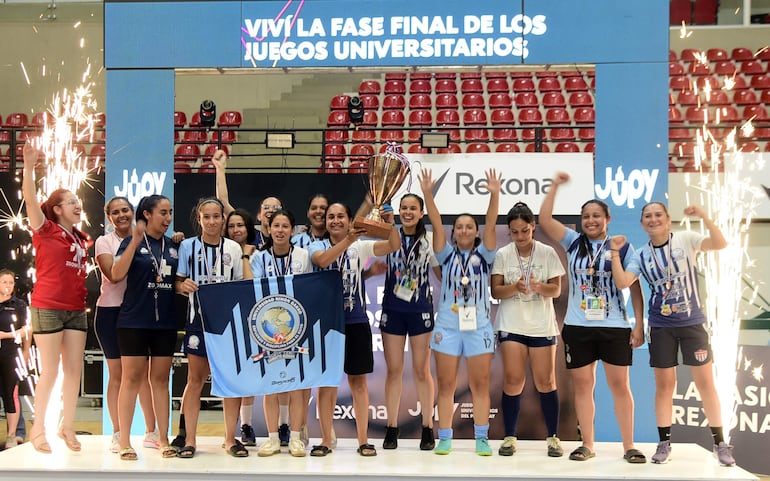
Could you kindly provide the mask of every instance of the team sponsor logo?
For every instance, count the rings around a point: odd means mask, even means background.
[[[637,169],[631,170],[627,177],[624,172],[622,166],[618,166],[613,177],[612,167],[606,167],[606,177],[604,187],[600,183],[595,184],[595,191],[597,198],[604,200],[609,200],[611,204],[620,207],[625,206],[631,209],[635,208],[635,202],[642,198],[647,203],[651,201],[659,173],[659,169]]]
[[[251,337],[262,350],[252,358],[256,361],[266,358],[267,362],[271,362],[281,359],[294,359],[299,354],[307,353],[307,349],[298,346],[304,336],[307,326],[307,314],[301,303],[294,298],[282,294],[266,296],[255,304],[248,315],[249,331]]]
[[[697,361],[701,363],[702,363],[706,361],[708,357],[708,351],[703,349],[701,349],[694,352],[694,356]]]
[[[132,170],[130,176],[128,169],[123,169],[123,181],[122,186],[114,186],[114,196],[122,196],[128,198],[131,204],[136,205],[142,197],[157,194],[162,194],[167,172],[147,171],[143,172],[140,177],[136,169]]]

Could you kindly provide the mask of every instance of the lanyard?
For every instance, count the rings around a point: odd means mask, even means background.
[[[162,279],[162,270],[161,263],[162,265],[163,254],[165,250],[165,236],[162,236],[161,241],[161,248],[159,257],[156,259],[153,252],[148,240],[146,232],[144,234],[144,240],[147,247],[149,251],[151,257],[152,263],[156,273],[156,281],[161,283]]]
[[[275,269],[279,276],[284,276],[292,274],[291,265],[291,261],[293,249],[291,245],[288,254],[284,256],[279,256],[279,258],[285,258],[284,264],[284,268],[281,269],[276,257],[274,251],[272,247],[270,248],[270,252],[272,259],[273,264]]]
[[[593,254],[593,250],[590,241],[589,242],[586,236],[588,261],[588,267],[587,272],[589,276],[593,276],[598,268],[598,262],[601,258],[601,254],[606,243],[610,236],[606,236],[604,240],[603,240],[595,254]]]
[[[207,282],[209,283],[216,282],[212,279],[217,275],[216,267],[217,261],[217,257],[214,257],[212,263],[209,263],[206,253],[207,251],[207,246],[202,239],[202,235],[199,239],[201,246],[201,253],[203,258],[205,270],[206,270]],[[217,249],[219,252],[218,258],[219,256],[220,265],[222,265],[223,255],[223,241],[220,236],[219,242]],[[224,269],[222,269],[222,275],[224,275]]]
[[[467,303],[470,297],[471,288],[470,287],[470,279],[468,275],[470,260],[476,253],[476,249],[475,248],[471,250],[467,258],[463,261],[463,256],[461,251],[457,248],[455,248],[455,255],[460,257],[460,270],[461,278],[460,282],[464,300]],[[457,290],[454,291],[455,302],[456,302],[458,294]]]
[[[411,266],[413,254],[416,252],[416,248],[418,243],[420,239],[415,236],[408,236],[404,234],[402,228],[402,241],[400,249],[403,265],[406,270],[406,276],[409,277],[411,276]],[[414,237],[410,247],[406,250],[404,247],[409,237]],[[399,276],[401,272],[396,272],[396,275]]]
[[[665,270],[665,287],[667,290],[671,289],[672,283],[672,276],[673,272],[672,267],[673,262],[672,247],[672,235],[670,232],[668,242],[668,254],[667,258],[664,246],[659,247],[663,252],[664,260],[666,261]],[[652,257],[656,267],[659,271],[664,271],[664,268],[659,261],[655,252],[657,248],[653,246],[651,241],[648,242],[650,248]]]
[[[514,245],[515,251],[521,272],[525,280],[525,285],[529,288],[529,283],[532,270],[534,263],[534,257],[536,244],[537,243],[533,242],[529,257],[528,264],[526,270],[525,269],[523,263],[522,257],[519,252],[517,246]]]

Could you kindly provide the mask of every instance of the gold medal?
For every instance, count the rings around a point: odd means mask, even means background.
[[[595,271],[596,270],[592,267],[589,267],[587,270],[588,275],[594,275]]]
[[[156,282],[158,283],[162,282],[162,277],[159,273],[156,277]]]
[[[469,284],[469,280],[468,276],[463,276],[461,279],[461,283],[464,287],[465,286]]]
[[[669,281],[668,280],[665,284],[665,288],[668,290],[672,289],[671,288],[671,282]]]

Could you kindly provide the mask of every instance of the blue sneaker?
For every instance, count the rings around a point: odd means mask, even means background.
[[[255,433],[252,427],[248,424],[243,424],[241,427],[241,441],[244,446],[256,446],[256,440]]]
[[[451,452],[452,448],[452,439],[440,439],[439,442],[434,451],[435,454],[440,455],[447,455]]]
[[[659,442],[655,453],[652,457],[652,463],[657,464],[664,464],[671,460],[671,445],[670,441],[662,441]]]
[[[490,446],[487,438],[476,438],[476,454],[480,456],[492,456],[492,450]]]
[[[283,446],[288,446],[290,439],[290,428],[288,424],[281,424],[278,431],[279,435],[280,445]]]

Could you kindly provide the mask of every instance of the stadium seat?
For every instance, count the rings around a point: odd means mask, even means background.
[[[708,87],[705,86],[708,85],[711,90],[716,90],[721,88],[720,81],[716,77],[712,76],[701,76],[696,78],[695,85],[700,90],[704,90]]]
[[[455,94],[447,93],[437,94],[435,100],[435,105],[436,109],[457,109],[459,105],[457,97]]]
[[[429,94],[432,92],[432,88],[430,80],[410,80],[409,93],[413,95],[416,94]]]
[[[533,153],[536,152],[536,144],[534,143],[529,143],[526,145],[525,152]],[[541,147],[541,152],[550,152],[550,149],[548,145],[549,144],[543,143]]]
[[[182,141],[186,143],[205,143],[209,140],[206,131],[200,130],[188,130],[183,133]]]
[[[359,96],[365,111],[375,111],[379,109],[379,96],[372,94],[363,94]]]
[[[558,75],[556,71],[546,70],[542,70],[540,71],[536,71],[535,73],[535,77],[539,79],[541,78],[550,77],[557,77]]]
[[[714,115],[714,120],[717,121],[717,115],[720,123],[725,123],[741,122],[741,117],[738,111],[734,106],[730,105],[726,105],[716,108]]]
[[[381,92],[381,87],[379,81],[375,80],[364,80],[360,82],[358,90],[359,94],[364,94],[379,95]]]
[[[690,123],[708,123],[710,119],[709,113],[707,108],[703,107],[695,106],[689,106],[685,111],[685,120]]]
[[[760,148],[758,144],[754,142],[745,142],[747,143],[740,144],[739,147],[739,151],[748,153],[753,152],[760,152]]]
[[[216,172],[216,167],[211,162],[207,162],[205,163],[204,163],[198,168],[197,173],[204,174],[215,174]]]
[[[508,77],[508,73],[504,71],[488,71],[490,72],[485,72],[484,76],[488,79],[499,78],[506,78]]]
[[[546,114],[545,119],[548,124],[567,124],[571,123],[570,115],[566,108],[560,107],[554,107],[546,110]]]
[[[754,59],[754,55],[752,50],[748,48],[742,47],[737,47],[732,49],[731,54],[731,59],[735,61],[741,61],[752,60]]]
[[[31,127],[39,128],[43,128],[47,125],[51,125],[54,121],[53,115],[46,111],[42,112],[38,112],[33,115],[30,122]]]
[[[770,48],[767,47],[769,46],[765,46],[759,50],[755,53],[754,58],[758,60],[769,61],[770,61]]]
[[[183,128],[187,123],[187,117],[185,113],[186,112],[179,111],[175,111],[174,114],[174,124],[175,128]]]
[[[744,75],[760,75],[765,73],[765,70],[761,61],[753,60],[748,60],[741,62],[739,72]]]
[[[197,112],[194,112],[190,120],[189,125],[191,127],[200,127],[201,123],[200,122],[200,115],[199,111],[195,111]]]
[[[386,80],[384,87],[384,92],[386,95],[393,94],[399,94],[404,95],[406,92],[406,84],[404,80]]]
[[[579,146],[573,142],[559,142],[555,148],[555,152],[580,152]]]
[[[437,112],[435,121],[437,126],[460,126],[460,117],[458,111],[453,109],[446,109],[444,110],[440,110]]]
[[[558,78],[554,77],[547,77],[539,79],[538,84],[538,89],[540,92],[559,91],[561,90],[561,86]]]
[[[568,71],[561,71],[559,72],[559,76],[563,78],[572,77],[582,77],[582,72],[578,70],[570,70]]]
[[[717,23],[717,9],[718,0],[695,0],[693,14],[693,23],[696,25],[713,25]]]
[[[757,90],[770,90],[770,75],[755,75],[751,77],[750,84],[750,88]]]
[[[91,147],[89,154],[89,157],[93,160],[104,160],[106,156],[106,148],[105,144],[96,144]]]
[[[766,105],[770,105],[770,89],[766,89],[761,91],[760,101]]]
[[[462,80],[461,85],[461,92],[465,94],[470,93],[483,93],[483,85],[480,79],[476,78],[470,78]]]
[[[581,140],[594,140],[595,138],[595,129],[593,128],[579,128],[577,137]]]
[[[734,92],[733,99],[733,103],[736,105],[754,105],[758,104],[758,100],[753,90],[739,90]]]
[[[511,71],[509,75],[512,79],[521,78],[530,78],[530,80],[532,76],[531,72],[525,71]]]
[[[442,129],[438,131],[449,135],[449,138],[451,142],[459,142],[461,139],[461,130],[456,128],[452,128],[454,129]]]
[[[743,90],[749,88],[749,84],[742,75],[734,74],[736,75],[731,76],[727,78],[725,83],[730,82],[732,85],[732,91]]]
[[[670,62],[669,65],[669,76],[673,77],[674,76],[678,76],[685,75],[686,73],[684,67],[678,62]]]
[[[520,152],[520,149],[518,145],[514,143],[501,143],[503,144],[498,144],[494,152],[509,153],[515,153]]]
[[[201,154],[199,145],[195,144],[182,144],[177,147],[175,152],[174,159],[176,161],[190,162],[191,163],[197,161]]]
[[[687,70],[688,74],[695,76],[710,75],[711,73],[710,64],[705,64],[699,61],[689,62]]]
[[[572,128],[555,128],[550,130],[548,134],[549,139],[555,141],[571,141],[576,139],[574,131]]]
[[[729,98],[726,92],[722,90],[716,90],[708,92],[704,97],[706,98],[706,103],[710,105],[728,105],[731,103]]]
[[[688,26],[691,22],[692,11],[692,5],[690,0],[670,0],[669,11],[670,25],[675,26],[684,24]]]
[[[351,142],[372,143],[376,142],[376,132],[374,129],[366,128],[358,129],[352,131],[351,136]]]
[[[103,129],[106,125],[106,113],[102,112],[96,112],[91,115],[92,122],[93,128],[101,128]]]
[[[466,142],[479,141],[489,141],[489,133],[487,129],[466,129],[464,132],[464,139]]]
[[[493,140],[497,142],[506,141],[513,141],[517,140],[517,134],[515,129],[509,128],[496,128],[492,130],[492,136]]]
[[[515,118],[513,113],[510,108],[501,108],[492,110],[490,120],[492,125],[515,125]]]
[[[700,103],[698,94],[690,90],[682,91],[677,95],[677,104],[682,105],[697,105]]]
[[[681,112],[677,107],[673,106],[669,106],[668,113],[669,123],[682,123],[684,120],[682,116]]]
[[[394,130],[384,129],[380,131],[380,142],[396,142],[400,143],[404,141],[404,134],[403,130],[396,129]]]
[[[446,93],[453,93],[451,94],[457,93],[457,85],[455,80],[451,79],[437,79],[434,89],[435,93],[439,94]]]
[[[674,140],[684,139],[686,140],[693,139],[692,129],[678,128],[673,128],[669,127],[669,139]]]
[[[488,101],[490,109],[501,108],[512,108],[512,99],[508,93],[495,93],[488,96]]]
[[[378,125],[378,116],[376,110],[364,110],[364,115],[362,120],[361,125],[369,127],[374,127]]]
[[[402,110],[406,107],[406,103],[405,96],[401,94],[389,94],[384,96],[383,103],[383,110]]]
[[[0,130],[0,144],[10,144],[11,140],[11,132],[7,130]]]
[[[326,161],[325,166],[319,167],[318,173],[337,174],[343,174],[343,164],[337,161],[331,162]]]
[[[327,122],[327,126],[331,127],[334,126],[343,126],[347,127],[350,123],[349,115],[347,110],[334,110],[329,113]]]
[[[485,108],[485,102],[483,94],[473,93],[463,95],[461,104],[464,109],[481,109]]]
[[[718,75],[730,76],[735,74],[737,72],[737,68],[734,62],[730,60],[723,60],[717,62],[714,66],[714,73]]]
[[[370,156],[374,155],[375,151],[373,145],[369,144],[355,144],[351,147],[350,154],[350,158],[351,162],[362,161],[366,161]]]
[[[542,124],[543,120],[542,115],[538,108],[527,107],[525,108],[519,108],[519,124],[525,125],[526,124]]]
[[[428,149],[426,148],[422,148],[420,144],[411,144],[408,149],[408,153],[413,154],[426,154],[430,153]]]
[[[390,126],[398,126],[402,127],[405,123],[405,116],[403,110],[386,110],[382,112],[381,124],[383,127]]]
[[[560,107],[566,107],[566,100],[561,92],[547,92],[542,95],[541,101],[543,106],[547,108]]]
[[[481,79],[483,75],[479,72],[461,72],[460,74],[460,78],[461,80],[470,79]]]
[[[409,76],[410,81],[411,80],[430,80],[433,76],[434,75],[430,72],[412,72]]]
[[[28,117],[26,113],[18,112],[13,112],[15,113],[10,113],[1,126],[8,128],[20,128],[27,127],[29,123]]]
[[[237,111],[225,111],[220,114],[218,121],[218,126],[227,127],[240,127],[242,122],[242,117],[241,112]]]
[[[411,126],[428,126],[432,125],[432,115],[430,110],[413,110],[415,111],[410,111],[408,119]]]
[[[348,167],[346,172],[349,174],[366,174],[368,171],[368,161],[356,160],[358,161],[352,161]]]
[[[766,110],[764,106],[760,105],[749,105],[744,108],[743,115],[743,120],[753,120],[751,121],[761,120],[763,121],[768,119],[768,115]]]
[[[678,60],[677,55],[677,53],[673,50],[670,49],[669,52],[669,62],[676,61]]]
[[[489,74],[486,75],[489,79],[487,82],[487,93],[508,92],[510,88],[508,83],[507,78],[489,78]]]
[[[535,84],[531,78],[517,78],[513,80],[512,90],[514,93],[523,92],[535,92]]]
[[[457,76],[456,72],[438,72],[434,73],[434,78],[438,80],[443,80],[445,79],[454,80],[458,77]]]
[[[727,60],[729,60],[729,55],[725,49],[719,48],[709,48],[706,52],[707,59],[711,62],[717,62]]]
[[[447,154],[462,153],[462,150],[459,144],[455,143],[450,143],[447,148],[438,148],[435,153],[443,154]]]
[[[467,126],[468,125],[487,125],[487,118],[485,110],[479,109],[470,109],[464,111],[463,116],[463,124]]]
[[[515,94],[514,99],[515,105],[517,108],[530,107],[537,107],[539,104],[539,100],[537,96],[534,92],[521,92]]]
[[[232,130],[218,130],[212,132],[211,138],[211,142],[216,143],[235,143],[237,136],[236,131]]]
[[[213,158],[213,154],[217,151],[219,147],[215,144],[208,144],[203,152],[203,158],[202,156],[204,162],[209,161]],[[221,148],[225,153],[225,154],[229,156],[229,147],[226,145],[222,145]]]
[[[324,157],[327,162],[344,162],[347,155],[346,147],[342,144],[333,143],[329,143],[324,146]]]
[[[701,51],[697,49],[691,48],[686,48],[681,51],[680,58],[683,62],[689,62],[698,61],[701,57]]]
[[[588,86],[582,76],[580,77],[569,77],[565,79],[564,86],[564,90],[567,92],[588,91]]]
[[[174,173],[177,174],[187,174],[192,173],[192,167],[187,162],[183,161],[175,160],[174,163]]]
[[[692,81],[686,76],[677,76],[675,77],[670,77],[669,82],[669,88],[672,90],[692,90],[693,86]]]
[[[349,135],[347,130],[343,130],[327,129],[324,134],[324,138],[326,142],[339,143],[343,143],[348,141]]]
[[[432,109],[432,100],[430,94],[412,94],[409,98],[409,107],[411,110]]]
[[[593,99],[591,95],[587,92],[572,92],[569,96],[569,103],[570,107],[593,107]]]
[[[581,107],[574,109],[573,116],[574,122],[578,124],[591,124],[595,123],[595,112],[594,108],[590,107]]]
[[[490,146],[486,143],[475,142],[467,145],[465,151],[467,153],[487,153],[491,152]]]
[[[591,153],[595,152],[595,143],[593,142],[588,142],[585,147],[583,151],[586,152],[591,152]]]

